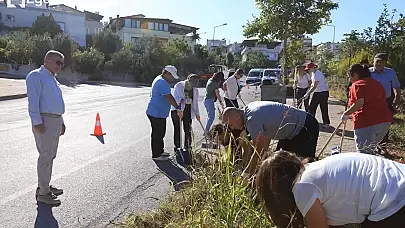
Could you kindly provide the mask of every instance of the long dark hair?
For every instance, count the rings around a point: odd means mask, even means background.
[[[214,81],[216,81],[219,85],[223,85],[222,84],[224,81],[224,73],[222,72],[216,72],[218,73],[214,73],[211,79]]]
[[[294,154],[282,150],[276,152],[262,163],[256,177],[256,190],[259,198],[264,205],[272,220],[277,227],[290,228],[299,228],[304,227],[303,217],[296,205],[292,190],[298,176],[300,176],[304,168],[304,166],[300,158]]]
[[[351,66],[348,71],[351,77],[352,77],[355,72],[359,77],[360,79],[364,78],[371,77],[371,74],[368,66],[366,65],[359,64],[355,64]]]

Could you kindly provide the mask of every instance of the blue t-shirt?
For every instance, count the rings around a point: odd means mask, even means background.
[[[171,93],[170,84],[169,86],[168,82],[160,75],[156,77],[152,83],[151,90],[151,96],[146,110],[146,114],[156,118],[167,118],[169,115],[170,110],[171,106],[169,102],[166,97],[163,97],[166,95]]]
[[[393,69],[385,67],[382,72],[377,72],[374,67],[371,67],[370,70],[372,78],[373,78],[378,81],[382,84],[385,90],[386,94],[386,98],[388,98],[392,96],[392,89],[395,88],[400,88],[400,86],[401,86],[395,71]]]

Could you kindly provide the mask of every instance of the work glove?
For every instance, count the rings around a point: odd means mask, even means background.
[[[349,118],[349,115],[343,114],[341,116],[341,120],[342,122],[346,122]]]

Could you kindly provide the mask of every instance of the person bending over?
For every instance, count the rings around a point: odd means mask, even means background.
[[[250,103],[242,109],[230,108],[226,108],[222,116],[222,121],[228,125],[231,130],[244,130],[249,133],[253,144],[257,152],[252,155],[249,163],[241,175],[246,179],[256,172],[257,164],[262,156],[264,151],[268,151],[271,140],[278,140],[277,150],[282,149],[296,153],[300,156],[305,157],[314,158],[319,134],[319,126],[318,122],[311,114],[288,105],[276,102],[266,101],[256,101]]]
[[[361,153],[345,153],[334,155],[313,163],[305,164],[295,154],[283,151],[278,151],[263,162],[260,167],[256,179],[256,188],[259,198],[263,203],[273,223],[278,227],[285,227],[328,228],[334,226],[345,226],[349,224],[361,224],[361,228],[395,228],[404,227],[403,219],[405,215],[405,165],[397,162],[380,157]]]

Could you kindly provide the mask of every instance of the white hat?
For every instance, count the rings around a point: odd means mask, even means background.
[[[165,66],[164,70],[165,70],[171,74],[174,79],[179,79],[178,75],[177,74],[177,70],[174,66],[170,65],[166,65],[168,66]]]

